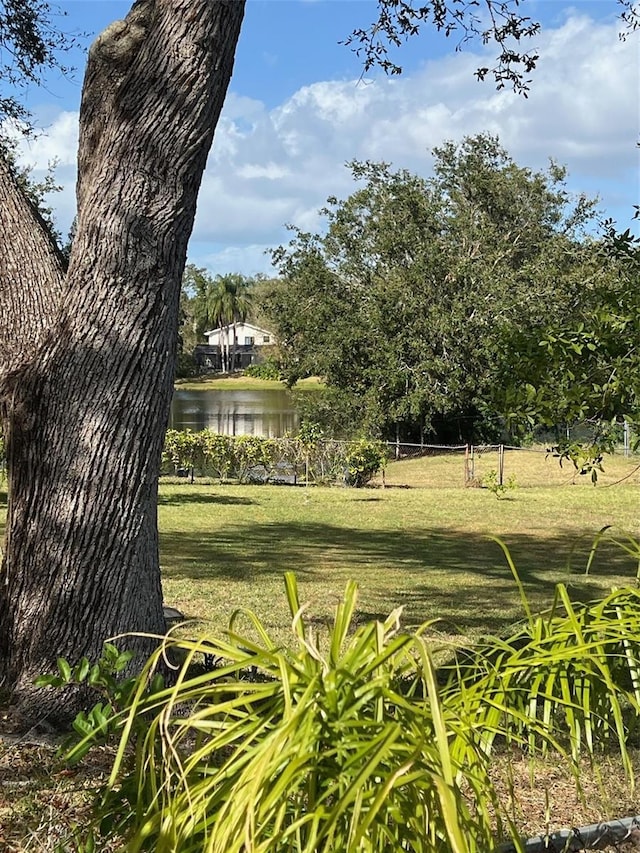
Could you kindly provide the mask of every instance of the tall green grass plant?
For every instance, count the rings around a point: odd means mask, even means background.
[[[267,851],[302,853],[365,851],[452,851],[459,853],[488,850],[492,846],[499,804],[490,780],[487,756],[476,748],[477,736],[455,703],[441,704],[429,648],[419,634],[400,633],[397,611],[384,622],[370,622],[349,633],[356,604],[356,586],[351,582],[338,606],[325,648],[305,621],[293,574],[285,582],[297,646],[291,650],[278,648],[254,613],[236,613],[226,638],[204,635],[195,642],[169,637],[148,663],[128,708],[114,721],[122,736],[109,787],[101,806],[103,824],[124,834],[129,851],[233,853]],[[174,685],[149,695],[145,688],[167,655],[184,657]],[[219,665],[206,673],[197,665],[205,654]],[[127,769],[126,754],[132,745],[136,748],[132,769]],[[251,632],[239,632],[241,618],[248,618]],[[82,753],[91,734],[77,747]]]
[[[506,833],[521,851],[516,823],[492,783],[491,764],[497,749],[522,748],[532,756],[554,754],[564,759],[580,790],[581,759],[605,749],[618,751],[628,778],[634,784],[628,742],[635,737],[640,709],[640,590],[620,588],[591,603],[574,603],[561,583],[550,611],[535,616],[512,560],[505,548],[526,616],[522,626],[505,638],[493,637],[466,651],[457,649],[451,662],[435,668],[427,625],[414,632],[401,631],[398,610],[383,621],[370,620],[353,630],[357,592],[351,581],[322,639],[306,618],[293,573],[285,575],[286,596],[291,616],[292,642],[279,645],[253,611],[236,611],[225,636],[205,633],[193,641],[168,634],[139,677],[118,692],[122,708],[99,706],[76,726],[82,738],[68,755],[73,760],[110,732],[118,733],[119,744],[110,779],[98,807],[102,831],[122,834],[127,850],[166,853],[384,853],[395,851],[470,853],[492,850]],[[82,661],[79,667],[60,666],[55,683],[95,672]],[[180,660],[172,685],[165,687],[157,676],[169,660]]]
[[[503,547],[520,592],[526,619],[521,627],[511,632],[507,638],[490,637],[468,652],[457,650],[454,663],[443,668],[449,671],[449,680],[443,692],[443,703],[453,701],[483,732],[484,748],[489,752],[497,739],[525,744],[530,754],[545,753],[551,745],[556,751],[569,754],[573,768],[578,768],[580,757],[606,747],[618,750],[630,783],[634,781],[627,743],[637,737],[640,712],[640,590],[636,587],[614,589],[602,598],[588,603],[573,602],[564,584],[558,584],[552,607],[544,614],[534,615],[508,550]]]

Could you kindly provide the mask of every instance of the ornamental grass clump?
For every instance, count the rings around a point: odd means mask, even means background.
[[[633,587],[615,589],[601,599],[585,603],[572,602],[565,584],[557,585],[552,607],[540,616],[532,613],[515,567],[505,547],[505,553],[519,588],[526,617],[524,624],[505,639],[491,637],[474,649],[458,652],[455,662],[448,667],[449,680],[442,692],[442,703],[452,703],[473,721],[474,730],[483,732],[483,747],[488,753],[495,742],[516,741],[525,745],[530,753],[546,753],[550,747],[567,757],[578,781],[580,755],[592,755],[600,748],[614,749],[619,752],[629,780],[633,786],[633,773],[627,745],[637,737],[640,711],[640,589]]]
[[[109,786],[100,807],[104,828],[122,833],[130,851],[237,853],[244,851],[291,851],[297,853],[365,851],[487,851],[493,844],[498,801],[489,778],[486,756],[476,748],[478,737],[456,704],[441,704],[430,654],[420,634],[400,633],[396,611],[384,622],[370,622],[349,633],[356,602],[356,586],[350,582],[338,607],[324,648],[305,622],[294,577],[288,573],[285,581],[295,639],[293,651],[275,646],[258,617],[248,612],[252,636],[236,630],[242,614],[235,615],[226,638],[206,636],[192,642],[171,637],[149,662],[128,708],[119,718],[121,740]],[[174,685],[147,696],[145,686],[167,653],[185,656]],[[218,665],[206,673],[199,663],[204,653]],[[127,745],[135,743],[135,759],[127,766]]]
[[[580,789],[580,759],[604,748],[618,750],[630,782],[634,782],[627,744],[635,736],[640,709],[640,590],[633,588],[614,590],[600,600],[585,604],[572,602],[564,585],[559,585],[550,611],[534,617],[516,570],[505,547],[526,615],[525,623],[506,638],[490,638],[475,648],[455,651],[450,662],[435,669],[426,638],[427,623],[419,632],[401,632],[397,610],[384,621],[370,621],[353,629],[357,587],[350,581],[323,642],[307,622],[293,574],[284,575],[292,621],[292,643],[278,647],[254,612],[237,611],[224,637],[206,634],[193,641],[169,633],[138,678],[116,683],[111,670],[127,663],[113,646],[101,667],[65,667],[45,682],[53,685],[75,677],[106,689],[107,699],[75,723],[81,739],[67,756],[76,759],[111,732],[120,737],[111,777],[98,802],[99,834],[123,836],[127,850],[165,853],[273,853],[473,853],[492,850],[506,834],[522,850],[510,803],[501,803],[489,770],[497,749],[508,759],[513,745],[535,756],[553,751],[554,764],[562,757]],[[164,686],[159,674],[167,660],[182,660],[171,686]]]

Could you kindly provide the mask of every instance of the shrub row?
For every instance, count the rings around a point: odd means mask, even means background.
[[[362,487],[386,464],[387,452],[385,443],[369,439],[359,439],[345,442],[312,437],[305,434],[296,437],[268,438],[247,435],[237,436],[222,435],[207,429],[199,432],[167,430],[163,455],[163,473],[213,476],[223,482],[231,480],[241,483],[256,482],[309,482],[319,484],[342,483],[349,486]]]
[[[278,361],[272,358],[268,358],[264,361],[256,364],[249,365],[244,371],[244,375],[246,376],[268,380],[282,380],[281,369]]]

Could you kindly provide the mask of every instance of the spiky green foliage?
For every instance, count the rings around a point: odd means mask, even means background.
[[[468,714],[478,730],[484,729],[484,748],[489,752],[497,738],[523,742],[533,754],[537,749],[545,753],[551,745],[560,752],[569,754],[576,769],[581,754],[592,754],[603,745],[617,749],[632,784],[633,774],[627,747],[630,738],[636,735],[640,706],[640,589],[628,587],[614,590],[601,599],[587,603],[572,602],[565,584],[558,584],[552,607],[544,614],[533,616],[511,558],[504,549],[519,586],[527,618],[525,624],[506,639],[491,638],[471,652],[458,654],[443,696],[443,703],[454,702],[462,714]]]
[[[191,642],[169,634],[138,677],[119,691],[121,711],[110,702],[82,718],[81,739],[67,757],[77,758],[109,732],[119,732],[120,742],[107,788],[99,802],[100,831],[122,834],[128,851],[232,853],[322,853],[410,851],[477,851],[493,849],[505,828],[519,851],[523,845],[489,774],[493,751],[504,744],[563,757],[579,785],[580,759],[604,746],[618,749],[630,781],[634,782],[627,746],[640,712],[640,590],[628,588],[611,592],[599,601],[577,605],[560,584],[551,611],[534,617],[515,568],[505,549],[526,612],[526,624],[506,639],[491,638],[478,648],[457,653],[455,661],[436,670],[424,632],[401,632],[397,610],[384,621],[369,621],[352,631],[356,605],[356,585],[350,581],[323,642],[306,621],[293,574],[284,575],[293,631],[291,643],[279,648],[254,612],[237,610],[224,637],[206,634]],[[164,659],[180,660],[174,685],[165,688],[157,677]],[[65,664],[56,681],[73,679],[73,671]]]
[[[243,614],[237,613],[226,638],[207,636],[193,642],[170,638],[150,661],[139,682],[141,688],[120,720],[122,740],[101,814],[127,836],[129,850],[229,853],[236,851],[419,851],[469,851],[489,849],[495,826],[492,812],[499,809],[484,754],[476,747],[478,737],[453,703],[446,707],[439,701],[435,672],[427,646],[420,636],[400,633],[397,611],[384,622],[368,622],[349,635],[356,603],[356,586],[351,582],[339,606],[324,649],[304,619],[293,574],[285,578],[296,643],[294,650],[278,649],[257,617],[248,612],[251,631],[243,635],[236,629]],[[145,686],[165,654],[184,656],[175,686],[147,696]],[[218,668],[195,675],[197,661],[205,653],[219,660]],[[124,757],[131,741],[137,742],[133,769],[126,773]]]

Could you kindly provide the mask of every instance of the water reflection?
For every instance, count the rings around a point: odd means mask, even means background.
[[[229,435],[254,435],[266,437],[279,437],[288,432],[294,432],[298,425],[298,417],[288,393],[285,389],[254,390],[248,391],[220,390],[193,391],[177,389],[173,397],[169,423],[171,429],[199,431],[206,428],[218,433]]]

